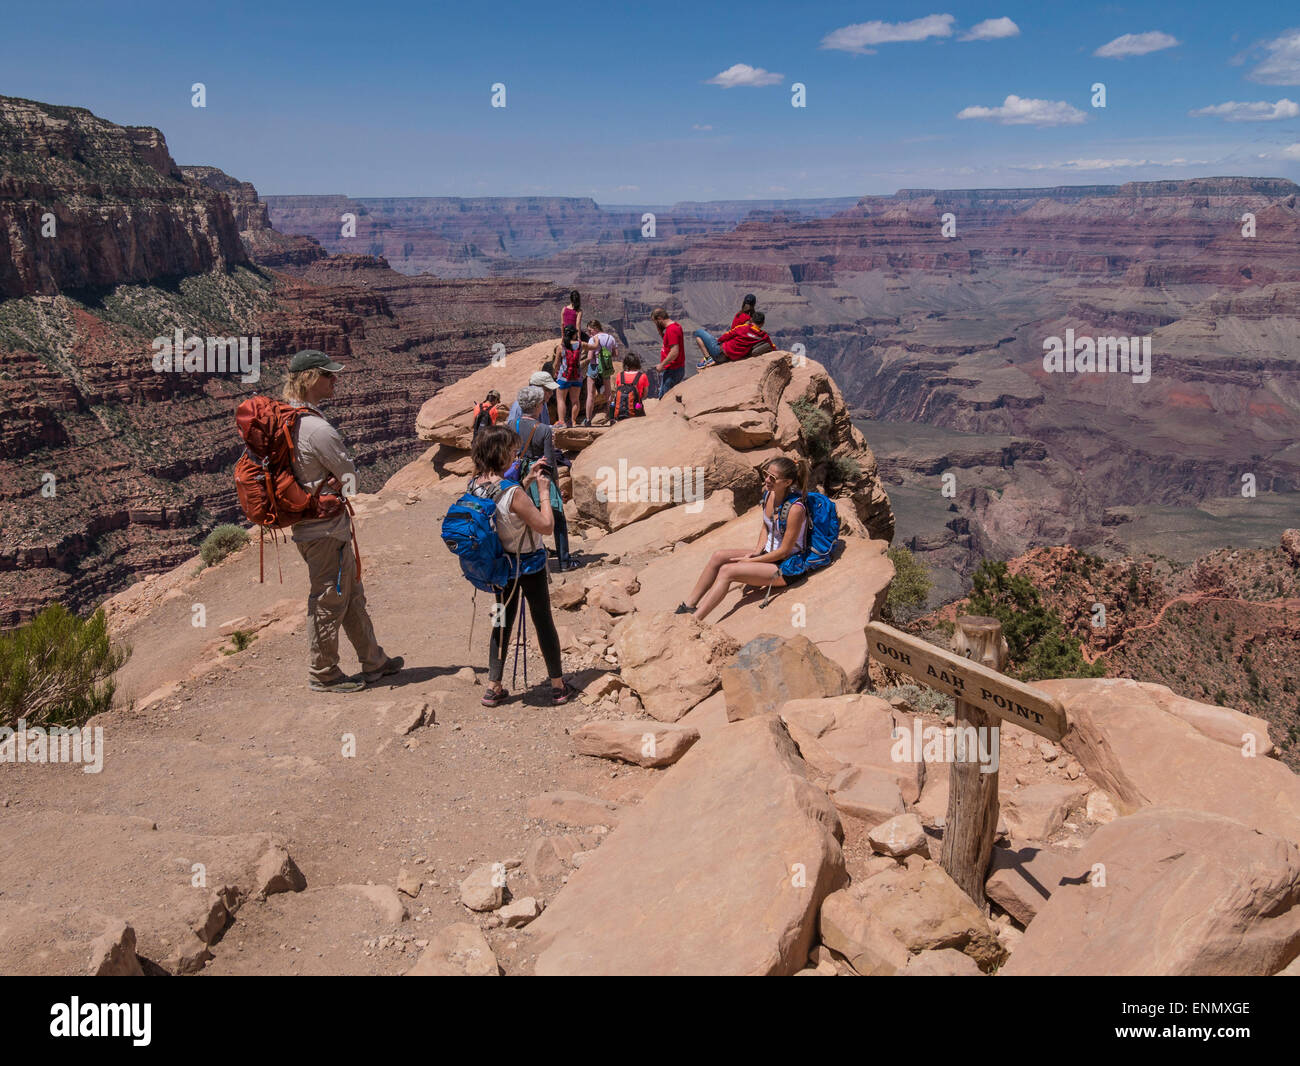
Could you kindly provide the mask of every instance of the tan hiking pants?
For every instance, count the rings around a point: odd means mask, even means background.
[[[296,542],[298,549],[308,566],[310,582],[307,616],[310,657],[310,678],[330,682],[343,675],[339,667],[338,632],[341,625],[356,652],[363,672],[379,671],[386,663],[387,657],[377,642],[367,610],[363,586],[357,578],[356,562],[349,540],[325,537],[313,540]]]

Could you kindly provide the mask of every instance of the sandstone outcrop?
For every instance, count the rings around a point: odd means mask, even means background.
[[[538,938],[537,974],[717,974],[740,975],[793,974],[807,959],[821,902],[845,879],[838,820],[825,794],[807,781],[800,758],[777,718],[769,715],[727,727],[724,733],[697,743],[621,824],[528,930]]]
[[[1004,973],[1021,976],[1054,974],[1179,976],[1214,975],[1266,976],[1277,972],[1300,954],[1300,849],[1293,843],[1218,814],[1154,806],[1100,828],[1069,866],[1071,871],[1037,913]]]

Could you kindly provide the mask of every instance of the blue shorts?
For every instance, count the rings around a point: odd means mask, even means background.
[[[571,381],[561,378],[557,380],[558,389],[577,389],[581,388],[583,383],[581,379]]]

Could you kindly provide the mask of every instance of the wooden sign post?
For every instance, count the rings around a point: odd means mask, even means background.
[[[984,883],[995,837],[999,811],[997,770],[986,773],[971,745],[978,747],[977,737],[987,737],[986,753],[997,756],[992,765],[1000,765],[998,719],[1011,720],[1049,739],[1060,740],[1069,725],[1060,702],[1000,673],[1008,652],[999,621],[990,617],[964,616],[957,619],[953,653],[877,621],[867,624],[869,652],[883,665],[955,697],[956,758],[950,769],[948,810],[943,835],[942,866],[955,882],[987,913]]]

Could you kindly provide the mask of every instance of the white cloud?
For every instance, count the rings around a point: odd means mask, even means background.
[[[710,84],[716,84],[724,88],[743,87],[759,87],[781,83],[785,79],[783,74],[769,72],[761,68],[757,68],[741,63],[737,63],[707,81]]]
[[[1286,85],[1300,85],[1300,29],[1287,31],[1277,38],[1262,45],[1267,56],[1246,76],[1251,80],[1267,84]]]
[[[1300,142],[1296,143],[1280,150],[1279,155],[1288,159],[1300,160]]]
[[[971,28],[958,40],[965,41],[990,40],[1019,36],[1020,31],[1018,25],[1011,19],[1007,17],[992,19],[985,19]]]
[[[1231,101],[1190,111],[1189,115],[1194,117],[1205,116],[1217,116],[1229,121],[1268,121],[1300,117],[1300,105],[1286,98],[1282,98],[1272,104],[1266,101],[1254,102],[1241,102]]]
[[[955,18],[952,14],[934,14],[906,22],[894,23],[874,21],[846,26],[832,31],[822,39],[820,47],[824,49],[839,50],[857,54],[875,54],[875,49],[869,46],[890,43],[921,41],[931,37],[945,38],[952,35]]]
[[[1209,165],[1210,160],[1192,160],[1181,158],[1165,160],[1117,158],[1095,158],[1091,159],[1074,159],[1047,163],[1025,164],[1010,164],[1009,169],[1023,171],[1059,170],[1066,171],[1095,171],[1139,167],[1180,167]]]
[[[1107,58],[1121,58],[1144,55],[1179,45],[1179,41],[1171,35],[1158,31],[1150,31],[1138,34],[1125,34],[1098,48],[1092,55]]]
[[[692,129],[696,131],[711,131],[714,126],[707,124],[693,124]]]
[[[1048,126],[1077,125],[1086,121],[1086,114],[1063,101],[1052,101],[1024,98],[1009,94],[1001,106],[992,108],[980,106],[967,107],[957,114],[957,119],[994,119],[1005,125],[1025,125]]]

